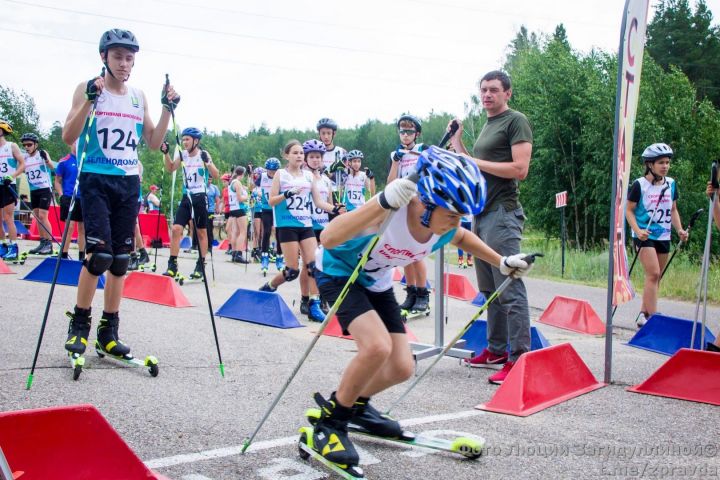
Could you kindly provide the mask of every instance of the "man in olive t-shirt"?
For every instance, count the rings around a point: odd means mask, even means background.
[[[508,102],[512,94],[510,79],[504,72],[492,71],[485,75],[480,82],[480,97],[488,119],[475,143],[472,156],[485,177],[487,184],[486,204],[482,213],[474,218],[475,233],[492,248],[505,257],[520,253],[520,242],[523,230],[525,215],[519,201],[519,181],[527,177],[532,150],[532,132],[529,122],[523,114],[508,108]],[[529,310],[525,286],[520,278],[510,283],[505,292],[488,307],[488,347],[476,357],[465,361],[469,366],[488,367],[503,365],[502,370],[489,377],[490,383],[501,384],[520,355],[530,350],[530,327]],[[478,260],[475,265],[479,289],[488,298],[505,279],[498,269]],[[462,142],[462,124],[456,119],[460,127],[451,140],[456,152],[471,156]],[[509,343],[510,355],[506,352]]]

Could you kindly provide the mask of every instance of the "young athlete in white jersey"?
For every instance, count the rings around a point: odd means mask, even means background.
[[[235,169],[233,177],[228,187],[228,199],[230,209],[228,215],[228,224],[230,224],[233,235],[229,240],[234,247],[234,251],[232,255],[232,262],[247,264],[250,261],[244,257],[243,253],[246,249],[248,213],[247,202],[249,197],[247,190],[242,182],[245,176],[245,167],[239,166]]]
[[[348,174],[344,183],[344,198],[343,202],[347,207],[347,211],[352,211],[365,203],[365,198],[366,192],[371,192],[371,184],[370,180],[365,172],[361,170],[364,155],[362,151],[358,150],[352,150],[347,154]]]
[[[208,175],[214,178],[219,178],[220,174],[211,157],[206,151],[200,148],[200,141],[202,137],[202,132],[196,128],[191,127],[183,130],[181,136],[183,151],[177,153],[174,159],[171,159],[167,150],[163,152],[166,171],[171,172],[178,170],[185,175],[182,190],[182,198],[174,219],[172,230],[170,253],[167,270],[163,275],[174,277],[178,274],[177,258],[184,227],[190,225],[191,220],[195,220],[195,226],[190,228],[191,236],[197,235],[199,246],[199,256],[194,270],[189,277],[196,280],[202,278],[203,266],[208,249],[208,239],[207,232],[208,224],[207,201],[207,187]]]
[[[51,255],[53,251],[52,227],[48,218],[48,212],[51,204],[56,203],[51,186],[50,172],[54,170],[54,165],[47,152],[38,147],[39,137],[33,133],[26,133],[20,138],[25,151],[24,157],[25,161],[25,173],[30,189],[31,209],[38,224],[38,233],[40,237],[40,242],[36,247],[28,252],[32,254],[45,255]]]
[[[335,136],[337,132],[338,126],[336,122],[329,118],[322,118],[317,123],[316,128],[320,141],[325,145],[325,151],[323,154],[323,164],[326,173],[333,182],[335,186],[333,203],[338,204],[342,203],[342,192],[338,190],[347,174],[345,164],[345,159],[347,153],[345,149],[334,144]],[[330,215],[331,220],[335,215]]]
[[[657,312],[657,299],[661,274],[667,262],[670,248],[671,226],[675,227],[681,241],[686,242],[689,234],[682,228],[681,219],[676,204],[678,193],[675,181],[667,176],[673,152],[667,144],[657,143],[646,148],[641,157],[646,168],[644,175],[636,180],[629,189],[626,211],[626,219],[632,230],[633,243],[645,271],[645,278],[641,314],[637,320],[638,327],[643,326],[648,318]]]
[[[270,239],[275,231],[274,222],[274,215],[273,208],[268,201],[270,196],[275,175],[280,168],[280,160],[274,157],[266,159],[265,166],[265,170],[256,181],[256,186],[260,188],[261,202],[262,236],[261,247],[261,269],[264,275],[266,275],[269,267],[270,259]],[[274,253],[276,261],[276,266],[280,272],[284,266],[284,260],[277,234],[275,234],[278,251]]]
[[[332,302],[336,300],[346,284],[364,250],[388,216],[393,216],[336,313],[344,333],[353,335],[358,351],[345,369],[336,391],[326,400],[317,395],[316,399],[323,409],[314,430],[314,448],[329,461],[351,467],[358,465],[358,455],[348,437],[347,426],[349,422],[367,429],[374,435],[398,438],[403,434],[399,423],[375,409],[370,402],[371,397],[409,378],[415,369],[399,306],[393,294],[392,269],[424,258],[450,242],[497,266],[507,275],[518,276],[525,274],[530,268],[521,255],[501,257],[471,232],[457,227],[463,214],[479,214],[484,204],[484,180],[477,166],[461,157],[432,146],[422,157],[419,182],[417,186],[409,179],[399,179],[388,184],[384,191],[359,208],[332,221],[321,234],[322,245],[318,248],[315,277],[322,295]]]
[[[420,153],[426,149],[425,145],[417,143],[422,131],[421,122],[415,116],[405,114],[401,116],[396,123],[399,136],[400,144],[395,151],[391,153],[391,166],[387,181],[389,183],[398,178],[404,178],[414,172]],[[407,296],[405,300],[400,306],[406,316],[422,314],[429,314],[430,310],[429,299],[429,292],[427,288],[427,270],[423,260],[409,264],[404,268]]]
[[[80,275],[74,312],[67,314],[71,319],[65,348],[72,354],[82,355],[85,350],[91,323],[91,304],[97,288],[98,276],[108,271],[104,292],[104,309],[97,331],[96,347],[114,356],[125,357],[131,349],[118,338],[120,300],[129,261],[138,209],[137,202],[139,191],[137,146],[143,138],[150,149],[158,149],[165,136],[170,118],[169,107],[178,105],[179,97],[171,86],[163,87],[161,98],[163,109],[159,123],[155,126],[149,114],[149,106],[144,93],[126,83],[132,71],[139,45],[134,35],[127,30],[113,29],[102,34],[99,45],[99,53],[106,70],[104,75],[79,84],[74,91],[72,106],[62,132],[63,141],[68,145],[80,140],[77,149],[81,154],[82,167],[79,176],[87,255]],[[95,104],[95,121],[90,125],[89,117]],[[90,142],[84,142],[87,134]]]
[[[320,141],[312,140],[301,144],[296,140],[291,140],[283,149],[284,156],[288,163],[286,168],[278,170],[274,177],[268,202],[274,209],[274,219],[276,234],[284,252],[286,265],[283,271],[261,287],[262,291],[274,292],[283,282],[295,280],[300,275],[298,251],[310,273],[314,270],[317,243],[312,226],[311,210],[313,205],[332,213],[335,207],[320,197],[312,172],[303,168],[306,154],[320,155],[325,147]],[[320,308],[320,302],[314,281],[310,280],[310,291],[315,294],[310,301],[308,317],[312,321],[323,322],[324,316]]]
[[[8,120],[0,119],[0,177],[3,181],[0,185],[0,208],[2,215],[0,222],[0,258],[9,261],[17,261],[19,257],[18,246],[16,241],[17,233],[14,221],[14,211],[18,196],[16,178],[24,172],[24,157],[15,143],[7,141],[6,136],[14,132]],[[3,221],[7,227],[10,244],[6,243]]]

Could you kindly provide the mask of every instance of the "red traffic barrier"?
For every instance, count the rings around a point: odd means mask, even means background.
[[[489,402],[477,405],[476,409],[525,417],[552,406],[605,386],[606,385],[597,381],[581,358],[569,343],[566,343],[529,352],[521,355],[503,383]]]
[[[335,337],[352,340],[354,338],[350,335],[343,335],[341,327],[336,316],[333,316],[323,332],[323,335]],[[417,342],[417,338],[409,328],[405,325],[406,334],[409,342]]]
[[[4,412],[0,413],[0,443],[14,477],[21,480],[45,479],[102,480],[160,480],[165,478],[148,469],[95,407],[89,404]],[[69,431],[77,441],[68,440]]]
[[[226,238],[225,240],[223,240],[217,248],[220,250],[228,250],[229,246],[229,242]]]
[[[125,280],[122,297],[126,298],[174,307],[189,307],[193,306],[183,293],[173,278],[161,275],[134,271],[129,274]]]
[[[551,302],[537,321],[545,324],[572,331],[594,335],[604,335],[606,330],[604,323],[587,301],[558,295]]]
[[[17,272],[12,271],[8,266],[3,260],[0,260],[0,274],[14,274]]]
[[[446,296],[465,301],[471,301],[477,296],[478,291],[468,278],[463,275],[454,273],[444,273],[444,292]]]
[[[150,237],[150,243],[145,239],[145,245],[148,247],[152,245],[152,239],[159,238],[162,242],[163,246],[169,246],[170,242],[169,231],[166,217],[162,214],[154,213],[142,213],[138,215],[138,223],[142,235]]]
[[[64,230],[65,222],[60,221],[60,207],[52,205],[48,209],[48,220],[51,226],[51,231],[54,238],[58,241],[60,241]],[[35,218],[33,217],[27,238],[30,240],[39,240],[40,238],[38,225]],[[71,240],[77,240],[77,225],[75,225],[71,235]]]
[[[396,268],[393,268],[393,273],[392,280],[396,282],[397,282],[401,281],[404,277],[402,272],[401,271],[398,267],[394,267]]]
[[[638,385],[626,389],[631,392],[672,398],[715,405],[720,406],[720,361],[720,353],[683,348],[678,351],[652,374],[648,379]]]

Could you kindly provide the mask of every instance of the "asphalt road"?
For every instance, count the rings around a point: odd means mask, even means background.
[[[298,284],[281,286],[279,292],[306,328],[284,330],[223,318],[215,318],[227,376],[221,379],[203,285],[193,284],[181,287],[194,306],[179,309],[124,299],[121,310],[121,338],[131,346],[136,357],[152,354],[160,359],[160,376],[152,379],[144,369],[133,369],[98,359],[92,352],[80,380],[75,382],[63,347],[67,326],[64,312],[74,304],[75,288],[57,286],[32,390],[24,390],[50,285],[20,280],[39,262],[31,258],[24,266],[10,266],[18,275],[0,275],[2,339],[0,343],[0,407],[2,411],[82,403],[93,403],[148,466],[169,478],[180,480],[262,479],[299,480],[334,478],[321,465],[298,459],[296,440],[305,409],[313,406],[312,395],[315,390],[328,395],[336,386],[342,370],[356,350],[352,341],[323,336],[246,455],[239,454],[243,439],[250,434],[318,328],[299,315]],[[474,405],[490,400],[498,387],[486,382],[491,370],[462,368],[454,358],[443,359],[393,413],[415,433],[428,432],[438,436],[472,435],[486,439],[485,455],[474,461],[443,453],[435,453],[374,440],[357,439],[366,475],[370,479],[585,478],[714,478],[720,469],[716,406],[629,393],[625,387],[641,382],[669,358],[622,344],[635,332],[631,324],[638,309],[633,304],[620,308],[616,320],[612,384],[524,418],[475,410]],[[257,265],[241,266],[228,263],[225,255],[217,251],[214,262],[217,280],[211,288],[213,306],[217,310],[237,288],[256,289],[264,282]],[[531,314],[536,318],[557,293],[586,299],[604,319],[605,290],[536,279],[528,279]],[[604,338],[578,334],[534,323],[553,345],[570,342],[599,381],[603,380]],[[451,337],[477,310],[470,303],[450,299],[445,338]],[[433,342],[433,316],[411,321],[409,327],[422,342]],[[694,304],[660,300],[661,312],[692,319]],[[379,408],[389,407],[405,388],[400,385],[374,398]],[[192,258],[180,258],[181,270],[187,275],[193,268]],[[717,332],[718,308],[709,309],[712,329]],[[94,305],[96,320],[102,308],[102,292],[98,292]],[[545,375],[551,375],[564,365],[547,365]],[[160,268],[165,266],[167,253],[160,253]],[[470,270],[451,270],[472,277]],[[422,360],[417,369],[425,368],[430,360]]]

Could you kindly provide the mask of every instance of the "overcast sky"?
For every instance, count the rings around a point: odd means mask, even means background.
[[[104,1],[0,0],[0,29],[5,47],[0,84],[25,91],[35,99],[43,128],[48,129],[56,119],[64,122],[76,84],[98,74],[102,66],[96,49],[101,33],[110,28],[125,28],[134,32],[141,46],[130,83],[146,91],[154,120],[160,113],[159,97],[166,72],[182,97],[177,116],[180,125],[243,133],[264,123],[270,128],[312,128],[319,117],[330,116],[346,127],[361,124],[371,118],[389,122],[405,111],[425,117],[431,110],[461,114],[481,75],[502,65],[509,43],[523,24],[531,31],[551,33],[559,22],[565,24],[572,47],[582,51],[598,48],[616,53],[624,0],[369,0],[354,1],[286,0],[245,1],[205,0],[144,0]],[[716,17],[720,12],[720,0],[706,1]]]

